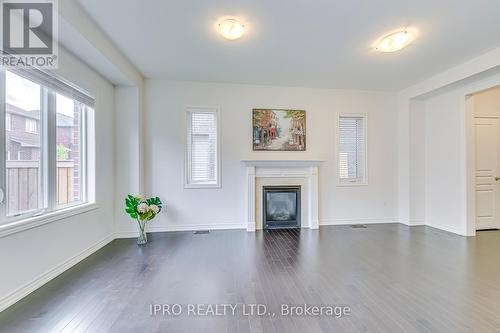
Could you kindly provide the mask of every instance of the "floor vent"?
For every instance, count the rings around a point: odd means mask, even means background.
[[[367,226],[362,224],[354,224],[356,225],[351,225],[351,228],[356,228],[354,229],[359,228],[367,228]]]
[[[198,230],[200,231],[195,231],[194,233],[195,235],[204,234],[209,234],[210,232],[210,230]]]

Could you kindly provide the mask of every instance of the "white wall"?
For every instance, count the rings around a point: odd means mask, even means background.
[[[115,100],[116,126],[117,130],[115,134],[116,140],[115,152],[116,162],[115,176],[117,180],[115,187],[115,198],[116,208],[115,222],[125,220],[130,223],[130,218],[123,213],[124,207],[124,199],[127,194],[137,194],[143,192],[143,155],[144,147],[141,145],[143,141],[142,136],[142,120],[141,113],[143,109],[141,105],[141,95],[140,88],[136,87],[126,87],[123,86],[115,88]]]
[[[81,256],[110,241],[113,233],[114,205],[114,127],[113,97],[114,89],[112,85],[66,52],[60,48],[58,74],[94,95],[96,99],[95,117],[96,131],[96,201],[99,209],[0,238],[0,260],[2,273],[0,287],[0,310],[18,296],[31,290],[39,282],[52,276],[75,258],[81,259]]]
[[[393,94],[384,93],[242,85],[180,82],[147,80],[145,86],[145,105],[146,109],[145,132],[145,186],[148,194],[160,196],[167,204],[166,213],[159,216],[152,224],[152,230],[177,230],[207,228],[245,228],[245,198],[246,174],[241,159],[318,159],[327,161],[320,167],[320,224],[338,224],[358,222],[394,222],[396,213],[394,199],[395,179],[394,164],[396,99]],[[222,173],[222,189],[183,189],[185,126],[185,106],[219,106],[221,111]],[[368,118],[369,186],[337,187],[335,183],[335,125],[337,112],[367,112]],[[261,107],[306,109],[307,113],[307,152],[252,152],[251,109]],[[121,219],[116,221],[118,234],[136,234],[136,225],[126,219]]]
[[[416,199],[411,195],[415,190],[411,183],[411,170],[418,166],[411,166],[411,145],[410,138],[412,134],[410,112],[412,101],[416,98],[424,100],[431,94],[438,95],[446,92],[455,91],[463,104],[465,95],[477,92],[500,84],[498,76],[500,69],[500,46],[482,55],[437,74],[421,82],[398,92],[397,131],[396,172],[397,176],[396,189],[399,222],[411,225],[411,201]],[[470,175],[467,179],[467,186],[471,186]],[[471,205],[472,199],[468,195],[467,204]],[[459,111],[465,112],[465,104]],[[467,234],[473,235],[469,227]],[[467,219],[471,219],[468,212]],[[470,117],[465,120],[470,122]],[[466,145],[471,145],[469,140]],[[457,161],[463,163],[465,161]]]
[[[463,235],[469,236],[474,235],[474,227],[470,217],[471,203],[469,189],[471,188],[468,165],[473,157],[468,155],[467,147],[471,139],[468,130],[471,115],[466,112],[466,96],[474,94],[473,108],[476,114],[490,114],[496,110],[500,110],[500,94],[499,89],[491,90],[478,94],[478,92],[500,85],[500,75],[493,70],[488,76],[486,72],[480,76],[439,89],[421,97],[419,101],[409,101],[410,157],[410,180],[410,211],[419,216],[424,213],[426,225]],[[415,102],[421,106],[412,109]],[[421,170],[422,162],[425,166],[424,171]],[[423,149],[421,142],[425,143]]]
[[[465,96],[457,96],[456,92],[452,91],[431,98],[425,101],[425,207],[425,218],[426,224],[435,227],[460,234],[464,233],[465,227],[465,147],[465,116],[462,107]]]
[[[409,149],[410,157],[410,186],[411,190],[410,195],[409,225],[420,225],[425,224],[425,192],[426,188],[425,184],[426,178],[426,158],[425,113],[425,104],[421,101],[415,100],[410,103],[410,150]]]

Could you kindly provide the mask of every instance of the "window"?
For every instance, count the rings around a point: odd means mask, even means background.
[[[56,197],[58,205],[64,205],[82,201],[82,179],[81,175],[83,175],[82,162],[84,158],[83,152],[85,148],[83,144],[82,117],[86,110],[86,105],[58,93],[56,95],[56,143],[55,147],[56,151],[57,171],[56,179],[57,189],[57,193]]]
[[[89,150],[87,142],[93,135],[94,102],[92,98],[65,82],[38,70],[31,70],[1,71],[1,93],[5,102],[0,109],[0,114],[5,113],[5,119],[11,121],[15,117],[17,126],[5,124],[5,128],[0,130],[0,134],[6,140],[0,149],[4,158],[0,158],[0,188],[5,189],[5,200],[0,205],[0,220],[6,222],[86,203],[93,200],[88,191],[89,187],[87,169],[89,155],[93,159],[94,150]]]
[[[12,119],[10,113],[6,113],[5,118],[5,127],[6,131],[10,131],[12,127]]]
[[[339,184],[366,184],[367,180],[366,173],[366,115],[340,115],[338,123],[338,170]]]
[[[43,170],[43,165],[45,157],[40,149],[42,140],[40,135],[36,133],[36,122],[32,121],[35,125],[35,129],[29,127],[27,120],[41,119],[41,104],[42,88],[39,84],[10,72],[1,72],[5,77],[5,85],[3,89],[5,93],[5,111],[9,114],[16,114],[16,118],[20,119],[20,125],[5,133],[6,153],[6,161],[3,176],[5,180],[5,190],[6,196],[2,205],[6,210],[5,214],[11,216],[27,212],[32,212],[41,210],[45,207],[44,196],[45,180]],[[27,152],[34,148],[38,150],[38,154],[29,156]],[[29,128],[32,134],[27,134]],[[23,128],[23,118],[25,127]],[[11,161],[12,156],[15,160]]]
[[[38,134],[37,125],[37,121],[32,119],[26,118],[25,121],[25,129],[26,133]]]
[[[214,108],[189,108],[187,111],[187,138],[186,161],[186,169],[185,186],[188,188],[212,188],[220,187],[220,174],[218,128],[218,109]]]

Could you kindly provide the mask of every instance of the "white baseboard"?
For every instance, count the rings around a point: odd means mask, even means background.
[[[0,299],[0,312],[17,302],[56,277],[81,261],[106,245],[114,239],[113,235],[108,235],[108,236],[82,251],[69,259],[37,277],[6,296]]]
[[[151,225],[147,228],[147,232],[160,232],[183,231],[211,230],[222,230],[247,229],[247,224],[243,223],[239,224],[197,224],[175,225]],[[125,230],[123,231],[118,231],[114,233],[115,238],[134,238],[138,236],[138,230]]]
[[[396,218],[385,217],[383,218],[369,218],[347,219],[322,219],[318,222],[320,226],[337,225],[341,225],[364,224],[371,224],[394,223],[399,223],[398,219]]]
[[[423,219],[399,219],[398,222],[407,226],[419,226],[426,225],[425,220]]]
[[[426,225],[425,220],[421,219],[411,219],[407,225],[410,226],[419,226]]]
[[[153,233],[158,232],[185,231],[210,230],[229,230],[240,229],[247,230],[247,224],[241,223],[243,224],[199,224],[177,225],[152,225],[146,230]],[[396,218],[379,218],[377,219],[367,218],[361,219],[329,219],[319,220],[319,226],[338,225],[363,224],[399,223]],[[114,233],[115,238],[134,238],[138,236],[138,231],[134,230],[126,230],[120,231]]]
[[[440,225],[438,226],[431,223],[427,223],[426,226],[443,231],[451,233],[462,236],[467,236],[467,234],[456,229],[452,227],[446,226],[442,226]]]

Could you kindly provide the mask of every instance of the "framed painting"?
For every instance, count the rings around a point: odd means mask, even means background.
[[[279,109],[253,109],[253,151],[306,151],[306,112],[303,110]]]

